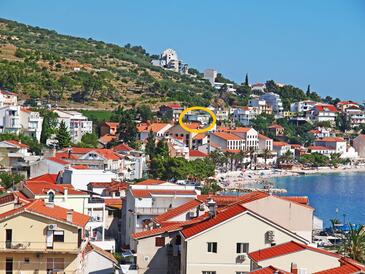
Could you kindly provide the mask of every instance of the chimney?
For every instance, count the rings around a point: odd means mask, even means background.
[[[212,217],[210,218],[215,217],[216,213],[216,206],[217,208],[216,202],[212,199],[210,199],[207,204],[208,204],[209,214],[209,216]]]
[[[72,223],[73,219],[73,211],[74,210],[71,209],[67,210],[66,217],[66,221]]]
[[[68,197],[68,187],[64,187],[64,200],[67,201]]]
[[[298,274],[298,270],[297,265],[296,263],[291,263],[291,273],[294,274]]]

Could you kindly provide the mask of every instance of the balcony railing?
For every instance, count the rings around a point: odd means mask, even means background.
[[[23,251],[46,252],[64,252],[77,253],[79,250],[78,246],[77,248],[77,243],[73,242],[54,242],[49,246],[47,248],[47,244],[46,241],[42,242],[26,241],[3,241],[1,242],[0,243],[0,252],[18,251],[22,252]]]
[[[137,214],[148,215],[159,215],[166,212],[169,208],[165,207],[137,207],[135,210]]]

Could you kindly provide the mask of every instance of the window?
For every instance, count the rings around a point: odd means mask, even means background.
[[[208,242],[207,245],[208,253],[217,253],[217,242]]]
[[[54,237],[53,235],[54,242],[64,242],[64,231],[54,231]]]
[[[47,272],[50,271],[60,271],[64,270],[64,258],[47,258]]]
[[[30,262],[30,261],[29,257],[25,257],[24,259],[24,263],[27,264],[31,263]]]
[[[156,247],[160,247],[165,246],[165,238],[163,237],[156,237],[155,240],[155,245]]]
[[[54,199],[55,195],[53,192],[49,192],[48,195],[48,202],[50,203],[54,203]]]
[[[202,274],[216,274],[216,271],[202,271]]]
[[[240,253],[238,254],[244,253],[248,253],[249,251],[249,243],[236,243],[236,253]]]

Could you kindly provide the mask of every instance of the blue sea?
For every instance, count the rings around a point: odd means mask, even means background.
[[[337,217],[342,222],[350,222],[354,224],[365,224],[365,173],[334,173],[332,174],[302,176],[297,176],[277,178],[272,180],[277,188],[285,188],[289,192],[285,195],[308,196],[309,198],[310,205],[315,208],[315,215],[322,219],[326,228],[330,225],[330,219]]]

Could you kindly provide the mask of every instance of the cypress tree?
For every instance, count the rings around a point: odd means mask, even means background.
[[[245,80],[245,85],[248,86],[249,86],[248,73],[246,73]]]
[[[71,144],[71,136],[69,131],[64,121],[61,121],[61,122],[57,131],[56,138],[60,147],[61,148],[69,147]]]

